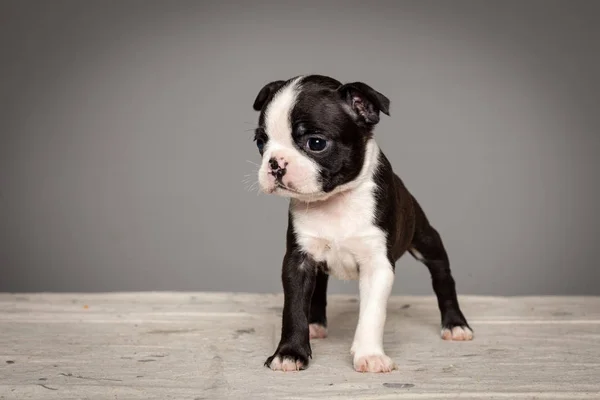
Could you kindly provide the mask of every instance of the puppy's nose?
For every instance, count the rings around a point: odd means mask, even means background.
[[[275,171],[279,169],[280,169],[278,162],[275,158],[271,158],[269,161],[269,164],[272,170]]]
[[[280,179],[285,175],[287,163],[285,161],[283,164],[283,168],[279,163],[274,157],[269,160],[269,164],[271,169],[270,173],[275,177],[279,179]]]

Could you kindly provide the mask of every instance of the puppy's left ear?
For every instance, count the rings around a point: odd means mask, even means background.
[[[379,115],[380,111],[389,116],[389,110],[390,102],[388,98],[364,83],[360,82],[355,82],[342,85],[337,89],[343,101],[347,103],[355,114],[359,121],[368,126],[376,125],[380,119]]]
[[[274,93],[278,90],[284,85],[285,81],[281,80],[277,80],[269,83],[264,86],[259,92],[256,97],[253,104],[253,109],[256,111],[260,111],[263,107],[272,97]]]

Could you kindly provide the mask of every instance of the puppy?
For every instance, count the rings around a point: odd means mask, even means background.
[[[343,84],[328,76],[310,75],[275,81],[264,86],[255,98],[253,109],[260,112],[254,138],[262,159],[258,175],[259,186],[263,192],[289,198],[287,244],[282,269],[284,301],[280,342],[274,354],[267,358],[265,365],[274,370],[292,371],[306,369],[312,356],[310,339],[325,337],[327,333],[326,294],[329,274],[340,279],[358,279],[360,299],[359,318],[351,348],[354,370],[361,372],[389,372],[397,367],[384,351],[383,338],[387,302],[393,285],[396,261],[407,251],[429,268],[441,316],[441,338],[448,340],[472,340],[473,333],[460,309],[446,251],[440,237],[415,199],[393,171],[390,163],[373,138],[373,133],[382,113],[389,116],[390,100],[363,82]]]

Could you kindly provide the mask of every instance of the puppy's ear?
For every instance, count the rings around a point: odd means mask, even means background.
[[[260,111],[263,107],[272,97],[274,93],[282,87],[285,82],[286,81],[280,80],[274,81],[265,85],[259,92],[253,104],[253,109],[256,111]]]
[[[343,101],[345,101],[356,115],[359,121],[368,126],[377,124],[380,120],[379,113],[382,112],[389,116],[389,110],[390,102],[388,98],[364,83],[360,82],[354,82],[339,86],[338,91]]]

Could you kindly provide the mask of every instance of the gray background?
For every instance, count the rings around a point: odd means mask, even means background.
[[[600,294],[598,259],[600,172],[600,30],[598,1],[504,1],[316,2],[238,2],[32,1],[0,1],[0,291],[226,290],[279,293],[287,201],[251,191],[259,156],[251,137],[258,116],[250,109],[257,91],[268,81],[309,73],[329,74],[343,81],[362,80],[392,99],[392,118],[384,118],[376,133],[379,143],[440,232],[448,249],[460,294]],[[398,264],[394,293],[432,294],[427,269],[406,255]],[[357,293],[356,283],[334,281],[330,292]]]

